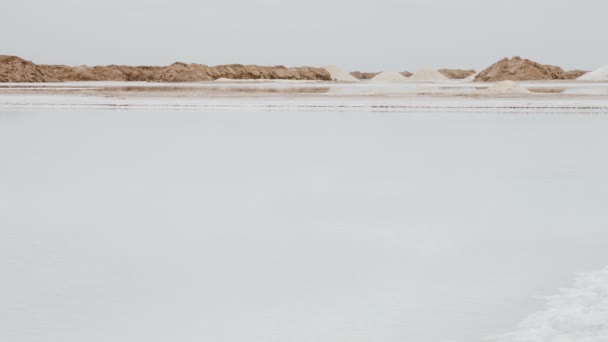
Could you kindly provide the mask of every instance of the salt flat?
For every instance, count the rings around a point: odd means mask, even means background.
[[[608,110],[608,82],[547,81],[543,82],[520,82],[520,85],[530,90],[531,94],[487,94],[483,89],[493,86],[493,83],[476,83],[460,81],[428,82],[366,82],[350,83],[307,81],[217,81],[216,82],[182,83],[104,82],[37,83],[33,84],[11,83],[0,85],[0,107],[7,108],[39,107],[68,108],[100,108],[104,107],[141,108],[187,108],[201,110],[241,109],[322,110],[330,109],[343,110],[400,111],[423,109],[439,110],[443,109],[464,110],[494,109],[508,111],[517,110],[602,111]]]
[[[606,210],[608,161],[608,96],[602,95],[608,84],[569,82],[522,82],[532,93],[495,95],[475,91],[489,85],[457,82],[414,83],[244,82],[225,81],[187,84],[109,83],[3,84],[0,90],[0,340],[25,342],[132,341],[382,342],[486,341],[488,336],[506,334],[505,341],[538,341],[540,336],[573,341],[606,341],[596,322],[604,320],[608,295]],[[556,295],[546,303],[539,296]]]

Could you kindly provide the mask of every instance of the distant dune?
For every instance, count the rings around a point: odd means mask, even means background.
[[[177,62],[167,66],[128,66],[122,65],[90,66],[40,65],[15,56],[0,56],[0,82],[54,82],[77,81],[134,81],[157,82],[186,82],[209,81],[220,79],[273,79],[296,80],[330,80],[335,79],[327,68],[309,67],[260,66],[236,64],[213,66]],[[475,82],[492,82],[508,80],[514,81],[537,80],[573,80],[585,75],[587,71],[578,70],[566,71],[557,66],[541,64],[521,57],[514,57],[501,59],[475,76],[475,70],[451,69],[442,69],[438,72],[449,79],[462,79],[475,77]],[[342,77],[354,80],[369,80],[377,76],[380,72],[365,72],[356,71],[349,73],[344,71]],[[406,77],[411,77],[412,73],[405,71],[400,73]]]
[[[275,79],[298,80],[330,80],[330,75],[324,68],[306,67],[289,68],[282,66],[262,66],[233,64],[229,65],[209,66],[198,64],[175,63],[168,66],[126,66],[114,65],[89,67],[85,66],[73,67],[61,65],[39,65],[15,56],[0,56],[0,82],[53,82],[76,81],[137,81],[160,82],[184,82],[207,81],[221,78],[238,79]]]

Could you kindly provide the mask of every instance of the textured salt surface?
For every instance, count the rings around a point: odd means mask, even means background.
[[[600,271],[592,272],[580,276],[575,282],[574,286],[570,288],[560,289],[557,294],[546,298],[546,303],[544,309],[531,315],[521,322],[514,332],[494,338],[491,340],[510,342],[541,342],[548,341],[571,342],[608,342],[608,267]]]

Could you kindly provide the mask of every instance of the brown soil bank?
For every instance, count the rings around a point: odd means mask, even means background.
[[[305,67],[288,68],[283,66],[275,66],[271,67],[263,66],[234,64],[230,65],[210,66],[195,64],[175,63],[165,67],[151,66],[124,66],[114,65],[89,67],[89,66],[74,67],[59,65],[38,65],[14,56],[0,56],[0,82],[52,82],[75,81],[136,81],[159,82],[190,82],[214,80],[219,78],[240,79],[275,79],[298,80],[331,80],[330,74],[323,68]]]
[[[478,74],[474,81],[478,82],[501,81],[508,80],[516,81],[535,80],[560,80],[575,79],[587,72],[575,70],[567,72],[557,66],[549,65],[545,65],[526,59],[517,56],[510,59],[506,58],[502,59]]]
[[[379,72],[365,72],[355,71],[350,73],[351,75],[360,80],[370,80],[372,79],[379,74],[381,73]],[[405,77],[409,77],[413,74],[407,71],[404,71],[400,73]]]
[[[439,72],[441,73],[445,76],[451,79],[464,79],[476,73],[476,71],[474,70],[451,69],[440,69]]]
[[[30,62],[14,56],[0,56],[0,82],[44,82],[48,77],[46,73],[37,66]]]
[[[352,76],[360,80],[369,80],[379,74],[379,72],[365,72],[355,71],[350,73]]]

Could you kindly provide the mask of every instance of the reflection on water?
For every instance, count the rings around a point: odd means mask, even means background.
[[[246,93],[265,93],[288,94],[305,94],[309,93],[313,94],[326,93],[329,91],[330,87],[291,87],[275,88],[253,87],[231,87],[228,89],[219,86],[217,87],[207,87],[203,88],[197,87],[152,87],[148,88],[144,87],[110,87],[101,89],[102,91],[111,92],[118,92],[159,93],[164,93],[170,95],[175,92],[180,93],[185,93],[194,94],[198,93],[219,92]]]
[[[564,93],[564,94],[579,95],[608,95],[608,87],[579,87],[577,88],[566,89]]]
[[[566,89],[562,88],[530,88],[529,90],[534,93],[556,94],[560,94],[564,93]]]
[[[7,93],[18,94],[37,93],[118,96],[171,97],[195,97],[276,95],[305,95],[309,94],[346,95],[375,95],[379,96],[394,95],[433,96],[437,95],[454,96],[497,96],[490,94],[480,94],[478,90],[486,89],[494,83],[482,83],[455,81],[441,82],[374,82],[342,83],[315,81],[295,82],[258,81],[254,82],[234,81],[225,82],[169,83],[122,82],[87,82],[44,84],[0,84],[0,94]],[[608,94],[608,83],[596,83],[568,81],[534,81],[519,83],[535,94],[557,97],[583,95],[602,96]],[[507,96],[510,94],[500,94],[500,96]]]
[[[470,113],[415,113],[401,114],[309,112],[177,112],[159,111],[22,111],[0,116],[0,340],[7,341],[314,341],[480,341],[484,336],[511,331],[517,322],[540,307],[536,295],[551,294],[570,283],[575,271],[600,269],[608,263],[608,217],[604,208],[608,198],[607,116]]]

